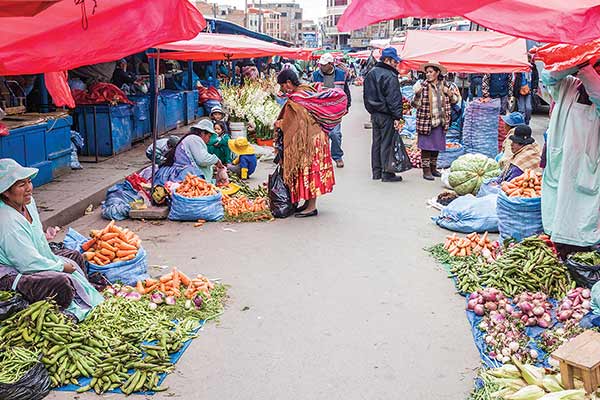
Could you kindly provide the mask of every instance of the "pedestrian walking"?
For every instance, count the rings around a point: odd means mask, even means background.
[[[506,73],[494,73],[490,74],[484,74],[482,85],[483,97],[485,98],[500,99],[501,105],[500,115],[505,115],[508,109],[509,97],[513,95],[513,91],[514,83],[512,74]]]
[[[365,77],[363,94],[365,107],[371,116],[372,128],[372,147],[371,152],[372,176],[375,181],[380,179],[384,182],[397,182],[402,181],[402,177],[386,169],[393,154],[394,148],[394,136],[398,122],[403,119],[403,106],[401,89],[398,77],[399,73],[397,69],[400,59],[395,48],[390,47],[383,50],[380,62],[377,62]]]
[[[469,74],[465,73],[457,73],[455,77],[454,82],[459,89],[460,91],[461,97],[466,100],[469,96],[470,90],[470,79]]]
[[[421,69],[425,72],[426,82],[417,82],[414,87],[415,96],[411,104],[417,108],[416,127],[418,138],[418,146],[421,151],[423,174],[424,180],[432,180],[436,177],[441,177],[441,173],[437,169],[437,160],[439,152],[446,150],[446,134],[451,122],[451,106],[460,101],[460,95],[456,86],[446,82],[444,76],[447,72],[446,68],[438,62],[432,61],[423,65]]]
[[[295,217],[300,218],[318,216],[317,197],[332,191],[335,184],[335,177],[329,145],[328,134],[341,120],[347,111],[347,97],[341,90],[327,90],[318,92],[314,86],[301,84],[297,74],[292,69],[285,69],[279,73],[277,81],[288,98],[275,124],[277,131],[276,141],[282,145],[282,154],[278,154],[278,159],[283,171],[283,179],[290,191],[292,203],[297,203],[304,199],[304,204],[298,208]]]
[[[334,65],[334,57],[329,53],[324,53],[319,60],[319,68],[312,73],[312,81],[322,83],[325,88],[335,88],[342,89],[346,94],[348,101],[348,109],[351,104],[351,96],[346,72],[341,68]],[[344,163],[343,159],[344,153],[342,147],[342,139],[341,122],[330,132],[329,136],[331,143],[331,154],[337,168],[344,168]]]
[[[529,125],[533,110],[533,96],[539,84],[539,76],[537,72],[537,68],[533,62],[531,72],[523,72],[515,74],[513,94],[517,101],[517,109],[525,116],[525,124]]]
[[[472,100],[475,98],[479,98],[483,97],[482,85],[483,81],[483,74],[479,73],[469,74],[470,90],[470,94],[469,99]],[[466,98],[463,99],[466,100]]]

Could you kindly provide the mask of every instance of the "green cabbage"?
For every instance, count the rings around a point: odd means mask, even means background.
[[[451,171],[449,177],[449,185],[460,195],[472,194],[476,196],[483,181],[500,176],[501,171],[497,162],[481,154],[467,154],[460,157],[453,162],[451,166]]]

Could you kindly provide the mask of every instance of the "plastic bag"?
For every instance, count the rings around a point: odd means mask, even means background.
[[[7,136],[8,136],[10,132],[8,128],[5,124],[0,123],[0,137]]]
[[[401,173],[412,169],[412,163],[409,156],[405,146],[402,138],[400,134],[395,134],[394,141],[394,151],[390,155],[390,159],[387,166],[386,171],[389,172]]]
[[[173,186],[172,190],[171,209],[168,218],[174,221],[196,221],[200,220],[211,221],[218,221],[224,218],[224,211],[222,203],[222,193],[220,192],[214,195],[195,198],[189,198],[178,195]]]
[[[448,168],[451,166],[452,162],[464,154],[464,147],[458,143],[458,147],[447,147],[445,151],[439,153],[437,163],[437,168]]]
[[[406,137],[410,139],[412,139],[416,137],[416,115],[404,115],[404,123],[402,131],[400,133],[401,135]]]
[[[38,363],[33,367],[17,382],[9,384],[0,383],[0,399],[5,400],[40,400],[47,396],[50,391],[50,385],[51,383],[49,375],[45,367],[42,363]]]
[[[14,292],[14,296],[8,300],[0,302],[0,322],[8,318],[14,314],[27,308],[29,304],[20,294]]]
[[[217,169],[216,178],[217,186],[227,186],[229,183],[229,179],[226,166],[222,168]]]
[[[501,186],[496,183],[496,178],[492,178],[492,179],[485,180],[480,187],[477,197],[483,197],[491,194],[498,195],[501,190]]]
[[[572,277],[576,282],[578,287],[583,287],[592,288],[600,279],[600,265],[591,266],[579,263],[573,260],[568,256],[565,263]]]
[[[479,199],[471,194],[459,197],[442,210],[439,217],[433,217],[432,220],[440,227],[453,231],[464,233],[481,232],[498,232],[498,217],[496,214],[496,195],[490,195]]]
[[[101,266],[88,262],[88,276],[96,273],[100,273],[111,283],[121,282],[125,284],[134,286],[138,280],[142,280],[150,277],[147,273],[148,266],[147,261],[147,255],[144,249],[140,247],[134,259],[127,261],[113,263]],[[63,242],[66,248],[73,250],[81,251],[81,245],[90,239],[79,233],[70,227],[66,234]]]
[[[286,218],[294,212],[294,207],[291,201],[291,195],[289,189],[285,183],[282,176],[281,167],[278,166],[274,172],[269,176],[268,185],[268,191],[270,203],[270,208],[272,215],[276,218]]]
[[[108,189],[106,199],[102,204],[102,217],[108,220],[123,220],[129,218],[129,212],[131,208],[130,203],[137,200],[141,199],[141,198],[128,181],[117,184]]]
[[[523,239],[543,232],[542,216],[541,211],[541,197],[534,198],[508,197],[503,191],[499,191],[497,203],[498,227],[502,241],[511,238],[520,241]]]

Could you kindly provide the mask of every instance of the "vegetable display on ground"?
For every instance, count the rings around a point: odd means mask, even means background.
[[[500,175],[501,171],[497,162],[481,154],[467,154],[460,157],[453,162],[450,169],[449,182],[450,186],[460,195],[472,194],[476,195],[483,182],[488,179],[494,178]]]
[[[82,245],[83,255],[91,263],[102,266],[118,262],[127,261],[131,260],[135,258],[141,245],[141,240],[137,235],[128,229],[116,226],[114,221],[111,221],[104,229],[91,231],[91,239]]]
[[[207,196],[211,196],[217,194],[218,190],[216,186],[198,177],[188,173],[185,178],[181,183],[176,189],[175,192],[179,195],[188,198],[195,198]]]
[[[533,198],[541,196],[542,174],[533,170],[526,170],[523,174],[515,178],[508,182],[503,182],[501,186],[506,195],[510,197],[514,197]]]

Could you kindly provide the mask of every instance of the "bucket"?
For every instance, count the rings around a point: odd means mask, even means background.
[[[242,122],[230,122],[231,134],[232,139],[235,139],[241,137],[247,137],[246,123]]]

